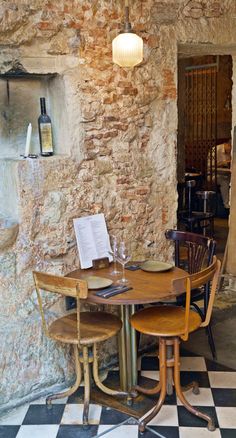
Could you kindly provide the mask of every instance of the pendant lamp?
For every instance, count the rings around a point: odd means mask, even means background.
[[[143,40],[139,36],[132,32],[131,25],[129,21],[129,7],[128,0],[125,0],[125,18],[124,31],[117,36],[112,42],[112,56],[113,62],[117,64],[121,67],[133,67],[138,64],[142,62],[143,58]]]

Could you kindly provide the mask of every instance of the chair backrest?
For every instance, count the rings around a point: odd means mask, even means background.
[[[215,251],[216,245],[216,241],[211,238],[198,234],[194,233],[176,230],[172,229],[168,229],[165,233],[166,239],[174,241],[175,245],[175,265],[178,267],[182,267],[186,270],[191,274],[198,272],[205,266],[209,266],[212,262]],[[187,258],[183,260],[181,256],[181,248],[187,248]]]
[[[189,328],[190,307],[191,297],[191,290],[196,288],[203,287],[211,283],[211,287],[210,296],[207,307],[205,319],[202,323],[200,327],[205,327],[209,324],[211,316],[216,292],[219,278],[221,262],[214,255],[213,261],[210,265],[199,272],[193,274],[189,276],[186,280],[186,293],[185,316],[185,327],[183,335],[181,336],[183,340],[188,340]]]
[[[80,339],[80,333],[79,329],[80,321],[80,299],[86,299],[88,294],[88,286],[86,280],[76,279],[54,275],[42,272],[33,271],[33,274],[36,290],[43,327],[45,334],[49,336],[48,326],[47,326],[41,294],[41,290],[75,298],[76,298],[77,302],[77,323],[78,339]]]

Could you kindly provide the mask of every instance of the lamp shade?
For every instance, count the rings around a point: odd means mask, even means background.
[[[122,67],[133,67],[138,64],[142,62],[143,58],[143,40],[139,36],[134,33],[129,32],[125,32],[118,35],[112,42],[112,52],[113,62],[117,64]]]

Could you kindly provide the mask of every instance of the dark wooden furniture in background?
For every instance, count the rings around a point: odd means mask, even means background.
[[[76,371],[76,380],[73,386],[68,390],[61,393],[52,395],[47,397],[46,403],[50,404],[52,400],[69,396],[75,392],[80,385],[82,377],[81,362],[83,366],[84,388],[84,401],[83,424],[87,426],[88,422],[90,395],[90,363],[93,363],[93,377],[96,384],[101,390],[107,394],[114,396],[127,396],[127,393],[114,390],[107,388],[100,380],[98,370],[98,361],[97,344],[111,338],[119,332],[122,326],[121,320],[113,314],[102,312],[80,312],[80,299],[86,300],[88,293],[87,283],[85,280],[62,277],[39,272],[33,272],[36,289],[42,321],[43,328],[45,335],[54,340],[63,343],[73,345]],[[41,295],[41,291],[45,291],[66,296],[72,297],[76,299],[77,307],[76,311],[56,319],[48,325],[46,319]]]
[[[205,267],[211,264],[215,253],[216,243],[214,239],[193,233],[170,229],[165,232],[166,239],[174,241],[175,247],[175,265],[184,268],[189,274],[193,274],[199,272]],[[210,296],[209,284],[207,284],[202,288],[193,290],[191,293],[191,305],[193,305],[203,320],[205,319]],[[211,325],[208,323],[207,329],[208,339],[213,358],[216,358],[216,350],[212,332]],[[185,306],[186,295],[184,294],[177,297],[176,305]],[[198,306],[197,302],[203,299],[203,310]]]
[[[195,210],[193,210],[193,204],[197,205],[196,204],[196,195],[194,191],[196,184],[196,180],[189,180],[184,184],[186,185],[187,201],[187,209],[178,211],[178,217],[179,223],[182,223],[185,227],[187,231],[200,233],[201,231],[205,235],[213,236],[214,232],[214,216],[215,216],[214,212],[210,212],[205,209],[202,211]],[[210,191],[208,192],[204,191],[204,193],[215,193]],[[199,191],[196,193],[200,193]]]
[[[210,266],[186,279],[186,301],[185,308],[167,305],[153,306],[140,311],[131,316],[131,324],[133,328],[144,334],[151,335],[159,338],[159,359],[160,381],[154,388],[148,389],[137,386],[136,390],[142,393],[153,395],[160,392],[159,400],[151,412],[141,419],[139,429],[142,434],[148,422],[152,420],[159,412],[164,402],[167,393],[169,393],[169,386],[173,381],[178,398],[191,413],[207,421],[209,430],[215,430],[214,420],[211,417],[191,406],[189,402],[185,399],[180,383],[180,356],[179,349],[180,339],[186,341],[190,333],[196,330],[200,327],[205,327],[209,324],[220,271],[220,263],[215,256],[213,262]],[[203,322],[198,313],[190,309],[191,293],[192,289],[200,288],[208,284],[212,279],[212,284],[210,298],[208,304],[205,320]],[[195,393],[199,392],[195,381],[192,386]],[[171,380],[167,378],[171,372]]]

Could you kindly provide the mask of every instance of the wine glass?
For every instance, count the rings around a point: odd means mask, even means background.
[[[108,252],[113,258],[114,268],[112,272],[109,274],[114,275],[120,274],[120,272],[117,268],[117,263],[118,245],[118,240],[116,236],[112,235],[110,237],[110,244],[108,241]],[[108,238],[109,240],[109,235]]]
[[[122,266],[122,277],[119,281],[119,283],[123,284],[127,284],[129,281],[129,280],[125,278],[125,267],[126,263],[130,261],[131,257],[130,251],[129,250],[129,246],[123,240],[119,245],[118,247],[117,260]]]

